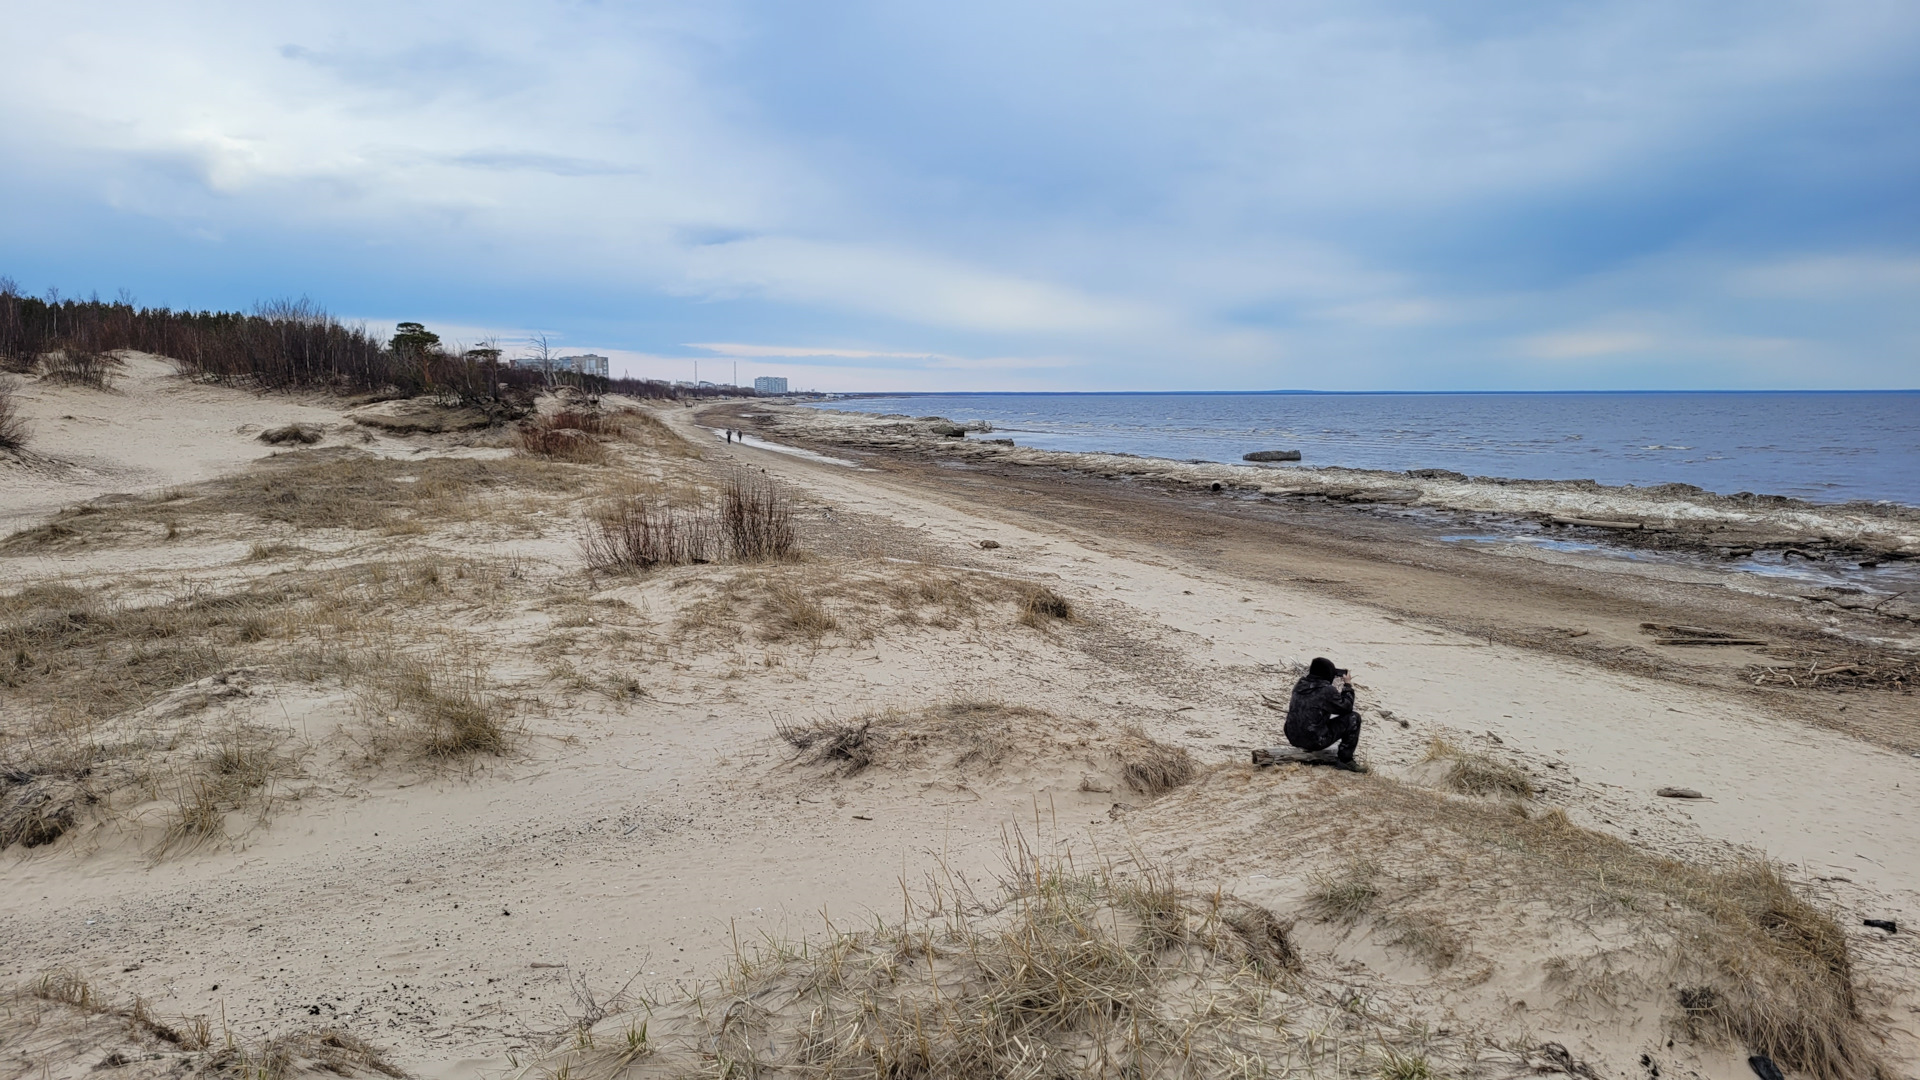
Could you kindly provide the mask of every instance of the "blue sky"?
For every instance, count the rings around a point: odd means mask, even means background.
[[[520,3],[0,2],[12,49],[0,75],[0,270],[31,291],[131,291],[144,303],[226,308],[303,294],[356,321],[420,320],[463,342],[545,333],[566,351],[603,351],[627,374],[670,377],[780,374],[819,389],[1404,389],[1914,387],[1920,373],[1920,5],[1898,2],[1254,2]]]

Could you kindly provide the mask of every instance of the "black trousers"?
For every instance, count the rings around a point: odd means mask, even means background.
[[[1355,710],[1336,713],[1317,723],[1289,725],[1285,733],[1290,744],[1304,750],[1319,751],[1338,743],[1338,758],[1343,761],[1351,761],[1356,751],[1362,724],[1361,718]]]

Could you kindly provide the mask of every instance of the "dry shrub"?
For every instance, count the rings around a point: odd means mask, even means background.
[[[110,390],[115,371],[120,365],[120,361],[108,354],[70,345],[46,356],[42,362],[42,379],[46,381],[89,388],[103,391]]]
[[[1191,781],[1197,772],[1197,765],[1186,748],[1159,742],[1148,735],[1142,727],[1136,724],[1125,727],[1122,741],[1110,752],[1120,767],[1121,775],[1132,790],[1147,797],[1155,797]]]
[[[783,488],[766,478],[735,472],[722,491],[719,512],[720,531],[730,555],[739,561],[752,562],[789,559],[796,553],[797,543],[793,520],[792,500]]]
[[[258,441],[272,445],[309,445],[320,442],[324,436],[323,430],[315,426],[299,423],[291,423],[283,426],[262,431],[257,437]]]
[[[1526,770],[1488,755],[1467,751],[1437,736],[1431,740],[1424,761],[1448,763],[1443,782],[1450,789],[1464,794],[1480,796],[1498,795],[1524,799],[1530,799],[1536,791]]]
[[[596,509],[589,518],[580,542],[584,559],[589,567],[597,570],[648,569],[665,566],[711,562],[717,545],[715,524],[712,515],[702,507],[680,508],[636,494],[612,499]]]
[[[14,388],[7,382],[0,382],[0,450],[16,451],[24,448],[29,434],[29,426],[15,397]]]
[[[1035,583],[1029,583],[1022,586],[1017,601],[1020,612],[1018,620],[1021,624],[1040,629],[1056,621],[1071,623],[1079,621],[1070,602],[1049,588]]]

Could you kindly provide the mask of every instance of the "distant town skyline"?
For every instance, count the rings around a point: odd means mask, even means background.
[[[755,0],[627,6],[478,3],[258,5],[80,0],[6,7],[16,49],[0,81],[0,270],[27,291],[114,295],[199,310],[305,295],[351,321],[422,320],[450,341],[515,343],[543,333],[558,351],[608,356],[612,374],[671,379],[775,376],[830,390],[951,390],[1905,388],[1920,383],[1920,94],[1920,6],[1882,1],[1431,5],[1398,0],[1273,5],[1046,2],[778,4]]]

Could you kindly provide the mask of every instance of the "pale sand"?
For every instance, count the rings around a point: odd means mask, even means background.
[[[702,978],[745,942],[898,913],[903,888],[939,868],[985,880],[998,870],[1010,827],[1078,851],[1142,849],[1201,889],[1216,886],[1285,911],[1299,904],[1307,869],[1278,851],[1246,850],[1240,829],[1265,795],[1209,805],[1186,793],[1156,808],[1120,793],[1100,756],[1023,761],[995,776],[876,772],[831,785],[790,767],[771,721],[923,706],[958,696],[997,697],[1108,725],[1131,721],[1211,762],[1236,762],[1278,731],[1259,695],[1285,697],[1294,663],[1324,652],[1353,667],[1368,703],[1412,720],[1410,728],[1372,722],[1364,747],[1378,771],[1411,776],[1430,736],[1489,746],[1531,767],[1575,820],[1674,856],[1705,856],[1743,845],[1788,862],[1836,908],[1895,1040],[1888,1051],[1913,1072],[1914,938],[1862,929],[1859,916],[1920,918],[1920,821],[1904,783],[1920,781],[1920,759],[1763,713],[1749,701],[1468,638],[1283,584],[1198,573],[1134,545],[1014,524],[985,504],[957,504],[887,476],[713,439],[686,409],[660,411],[711,459],[760,469],[804,492],[803,518],[849,525],[867,551],[1048,582],[1094,620],[1073,632],[890,629],[859,643],[689,646],[639,671],[649,694],[626,704],[564,684],[533,647],[560,619],[536,602],[461,628],[486,640],[493,675],[526,699],[527,747],[474,772],[358,771],[338,764],[358,716],[349,693],[267,675],[208,714],[280,726],[313,748],[306,774],[262,823],[233,816],[234,841],[153,861],[154,827],[137,808],[49,848],[0,854],[0,983],[72,966],[119,994],[142,993],[159,1013],[221,1016],[239,1038],[257,1038],[300,1022],[342,1021],[422,1075],[463,1076],[496,1068],[567,1026],[571,973],[602,987]],[[24,395],[39,458],[0,471],[0,522],[15,527],[84,498],[190,482],[271,454],[252,435],[292,419],[326,425],[329,445],[364,438],[335,405],[184,384],[138,358],[117,395],[33,386]],[[1597,1022],[1554,1004],[1536,976],[1509,982],[1562,942],[1503,939],[1496,919],[1480,947],[1500,974],[1474,984],[1434,979],[1374,938],[1303,926],[1304,942],[1392,1001],[1518,1037],[1557,1038],[1614,1076],[1662,1038],[1657,1015]],[[515,559],[536,586],[578,578],[575,519],[558,515],[514,522],[515,533],[468,526],[358,547]],[[0,557],[6,580],[98,578],[133,562],[185,581],[237,581],[248,540],[236,537],[158,553],[151,547]],[[604,620],[656,638],[716,569],[684,568],[600,586]],[[383,437],[370,446],[387,454],[499,452]],[[1734,1053],[1689,1056],[1688,1067],[1731,1080],[1746,1064]],[[1701,789],[1709,799],[1679,803],[1653,795],[1666,784]],[[597,645],[570,656],[584,671],[598,661]],[[76,1056],[61,1076],[84,1073],[94,1059]],[[344,557],[350,543],[313,542]]]

